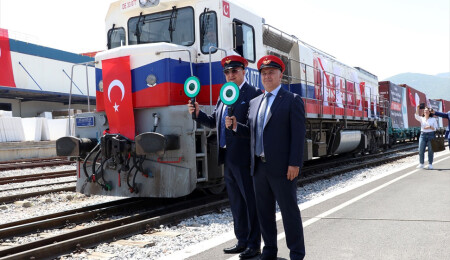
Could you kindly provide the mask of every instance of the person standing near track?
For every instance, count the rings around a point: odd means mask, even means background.
[[[240,258],[245,259],[252,258],[260,254],[261,238],[260,228],[256,210],[255,196],[253,186],[253,181],[250,175],[250,142],[249,138],[235,136],[231,130],[225,128],[225,118],[227,114],[227,105],[223,104],[219,97],[216,107],[212,114],[208,116],[207,114],[199,110],[199,105],[195,101],[195,109],[197,118],[197,122],[210,128],[217,127],[218,159],[219,164],[224,164],[224,176],[234,223],[234,230],[237,240],[237,244],[229,248],[224,248],[224,253],[229,254],[236,253],[240,253]],[[239,96],[237,101],[232,105],[235,119],[240,122],[247,122],[247,113],[250,100],[263,93],[257,88],[251,86],[245,82],[245,69],[248,64],[247,60],[237,55],[232,55],[223,58],[221,62],[227,82],[234,82],[239,88]],[[194,110],[194,105],[189,101],[188,108],[191,115]]]
[[[278,57],[271,55],[263,56],[258,62],[258,67],[266,94],[257,97],[250,102],[247,125],[237,121],[232,117],[226,117],[226,126],[232,126],[237,135],[244,136],[250,136],[251,153],[252,157],[251,170],[255,189],[257,210],[260,222],[262,236],[265,244],[260,259],[267,260],[277,259],[277,245],[276,202],[279,205],[285,230],[287,246],[290,250],[290,259],[296,260],[305,258],[305,249],[302,222],[299,208],[297,202],[297,181],[303,161],[303,152],[306,130],[304,105],[301,97],[288,91],[281,87],[281,82],[285,66]]]
[[[430,117],[431,109],[427,107],[424,107],[423,115],[421,117],[419,114],[420,105],[416,107],[416,112],[415,117],[421,124],[421,131],[419,141],[419,158],[420,162],[417,168],[424,168],[424,157],[426,146],[428,146],[428,163],[429,161],[428,169],[433,169],[433,166],[432,166],[434,154],[431,144],[431,140],[435,138],[435,132],[438,126],[435,118]]]

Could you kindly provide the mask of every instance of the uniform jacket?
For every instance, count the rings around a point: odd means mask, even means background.
[[[443,117],[441,118],[446,118],[448,119],[448,123],[447,130],[445,136],[446,138],[450,139],[449,131],[450,129],[450,111],[447,113],[439,112],[435,111],[437,112],[434,112],[436,116]]]
[[[303,153],[306,129],[305,124],[305,113],[303,101],[299,95],[292,93],[281,87],[272,104],[268,113],[263,133],[263,143],[267,169],[274,174],[287,174],[288,166],[297,166],[301,167],[303,162]],[[248,113],[248,120],[246,125],[238,123],[236,134],[240,136],[250,136],[251,158],[251,175],[253,176],[254,172],[255,158],[255,148],[256,122],[258,111],[264,95],[260,95],[251,101]]]
[[[226,136],[227,160],[230,161],[235,162],[240,165],[250,165],[250,149],[249,138],[244,136],[237,136],[232,133],[232,131],[227,129],[225,132]],[[247,119],[247,114],[250,100],[263,93],[261,90],[246,83],[244,83],[240,90],[238,99],[232,106],[234,110],[234,115],[238,122],[246,123]],[[222,113],[224,105],[219,98],[213,113],[210,116],[200,110],[199,115],[196,120],[197,122],[210,128],[214,128],[217,127],[217,144],[219,144],[219,138],[221,123]],[[224,163],[224,155],[222,149],[218,149],[218,159],[219,165]]]

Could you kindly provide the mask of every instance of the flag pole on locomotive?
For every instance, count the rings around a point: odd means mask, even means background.
[[[184,86],[184,91],[186,95],[190,98],[191,98],[191,104],[194,104],[194,110],[192,114],[192,119],[196,119],[196,113],[195,108],[196,96],[199,94],[200,90],[200,83],[198,78],[194,76],[191,76],[185,81]]]

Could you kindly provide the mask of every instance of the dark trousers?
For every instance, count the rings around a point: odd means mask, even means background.
[[[290,259],[303,259],[305,255],[304,237],[301,217],[297,202],[297,178],[292,181],[287,179],[287,172],[282,174],[267,171],[264,163],[260,159],[256,159],[255,168],[255,173],[253,177],[256,199],[257,210],[260,223],[262,236],[265,244],[262,254],[273,257],[277,255],[277,245],[276,210],[276,206],[275,202],[277,202],[281,211],[282,219],[286,236],[286,240],[287,246],[290,250]]]
[[[450,131],[448,130],[446,130],[445,134],[445,138],[448,139],[448,143],[449,149],[450,151]]]
[[[240,166],[226,160],[226,154],[225,156],[225,169],[224,177],[227,189],[232,214],[234,223],[234,232],[239,245],[244,245],[250,248],[259,249],[261,242],[261,236],[260,227],[257,215],[255,197],[252,178],[250,175],[250,167]]]

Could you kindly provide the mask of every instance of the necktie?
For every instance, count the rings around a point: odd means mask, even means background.
[[[267,108],[268,100],[272,94],[268,92],[267,92],[264,97],[259,110],[258,113],[257,121],[256,136],[256,140],[255,155],[260,157],[263,153],[263,135],[264,121]]]
[[[226,106],[223,110],[220,126],[219,141],[220,148],[221,146],[223,149],[226,145],[226,136],[225,127],[226,129],[225,122],[225,117],[227,116],[227,112],[228,108]]]

